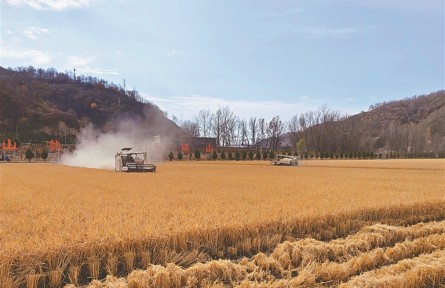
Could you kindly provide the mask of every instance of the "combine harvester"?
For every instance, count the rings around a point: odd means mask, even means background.
[[[294,166],[298,166],[298,161],[297,157],[293,156],[278,154],[275,158],[271,160],[271,164],[276,165]]]
[[[147,152],[129,152],[132,148],[125,147],[127,148],[122,148],[120,152],[115,155],[115,171],[124,172],[156,172],[156,165],[148,163],[148,157]]]

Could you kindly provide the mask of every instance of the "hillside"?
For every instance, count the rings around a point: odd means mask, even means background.
[[[323,152],[333,153],[372,152],[385,154],[389,152],[398,153],[398,155],[414,154],[435,153],[445,153],[445,100],[445,91],[441,90],[427,95],[415,96],[401,100],[379,103],[370,107],[369,111],[350,116],[342,116],[340,112],[323,107],[317,110],[304,113],[294,122],[295,130],[281,136],[281,147],[298,147],[298,150],[316,154]]]
[[[165,117],[163,112],[155,105],[147,102],[135,91],[126,91],[120,86],[89,76],[77,76],[64,73],[60,73],[53,69],[34,69],[33,67],[19,68],[12,70],[0,67],[0,138],[12,138],[21,142],[36,141],[40,142],[55,137],[63,138],[66,143],[74,143],[77,135],[82,127],[91,126],[105,133],[115,131],[125,122],[132,121],[131,127],[137,127],[139,133],[149,136],[159,135],[170,136],[181,135],[182,131],[176,124]]]
[[[424,150],[445,151],[445,91],[441,90],[427,95],[415,96],[401,100],[381,103],[371,106],[369,111],[352,116],[344,120],[344,124],[349,125],[353,122],[358,123],[358,128],[361,132],[361,138],[363,143],[367,143],[372,148],[377,149],[386,148],[396,151],[417,148],[414,146],[420,146],[418,150]]]

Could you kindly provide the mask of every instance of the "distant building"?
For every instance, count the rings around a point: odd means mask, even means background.
[[[207,146],[208,147],[216,148],[217,146],[217,139],[213,137],[189,137],[185,136],[181,137],[177,137],[177,146],[180,150],[183,144],[187,144],[189,148],[190,151],[201,150],[205,150]]]

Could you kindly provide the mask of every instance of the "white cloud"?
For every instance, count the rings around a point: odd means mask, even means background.
[[[24,6],[28,6],[34,9],[41,10],[53,10],[60,11],[60,10],[77,8],[88,7],[94,0],[6,0],[6,3],[12,6],[20,7]]]
[[[118,69],[115,68],[109,69],[94,67],[93,63],[96,59],[96,57],[91,55],[87,56],[70,56],[66,58],[68,63],[68,67],[75,67],[77,71],[81,74],[88,74],[109,75],[117,75],[119,74]]]
[[[31,26],[22,31],[22,35],[30,39],[35,40],[39,39],[42,35],[47,34],[51,33],[50,32],[48,29],[34,26]]]
[[[88,65],[92,62],[94,61],[95,57],[93,56],[88,56],[84,57],[78,56],[70,56],[66,58],[70,66],[79,67],[87,66]]]
[[[177,49],[174,49],[170,50],[165,53],[164,54],[164,55],[169,56],[176,56],[185,54],[185,52]]]
[[[107,75],[119,75],[118,69],[116,68],[108,69],[96,67],[90,67],[86,66],[88,67],[82,67],[80,71],[87,74],[92,73],[90,74]]]
[[[49,63],[50,63],[53,58],[49,53],[43,51],[37,50],[20,50],[12,49],[8,47],[2,47],[0,51],[1,58],[10,58],[23,59],[27,64],[25,65],[33,65],[38,66],[45,65]]]
[[[304,36],[304,38],[316,38],[337,37],[341,37],[353,35],[363,34],[371,32],[376,29],[376,26],[368,25],[370,26],[352,27],[333,28],[321,27],[309,27],[301,28],[296,32]]]
[[[290,120],[293,116],[314,108],[320,107],[321,101],[317,100],[311,100],[308,96],[304,100],[300,100],[293,103],[272,100],[268,101],[244,100],[229,100],[221,98],[217,98],[198,95],[169,97],[161,97],[142,95],[148,100],[159,107],[162,110],[168,112],[169,117],[175,116],[180,120],[191,120],[197,115],[200,110],[205,109],[215,112],[218,108],[227,106],[238,116],[242,119],[248,119],[251,117],[261,117],[269,120],[278,115],[283,120]]]

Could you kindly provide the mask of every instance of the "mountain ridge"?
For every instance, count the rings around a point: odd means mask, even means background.
[[[167,118],[157,106],[144,100],[136,91],[126,91],[122,87],[106,81],[89,76],[76,76],[71,74],[58,72],[54,69],[36,69],[30,66],[13,70],[0,67],[0,100],[2,104],[0,108],[0,138],[13,138],[21,142],[26,142],[31,140],[40,142],[55,137],[63,137],[68,138],[68,143],[75,143],[76,137],[80,129],[89,125],[103,133],[116,132],[120,127],[120,122],[131,120],[136,128],[148,136],[162,135],[172,137],[183,134],[182,129],[172,121]]]

